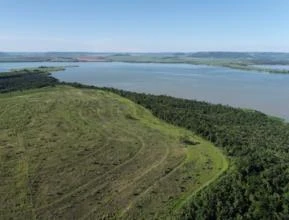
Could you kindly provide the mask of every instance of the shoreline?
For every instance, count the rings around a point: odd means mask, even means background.
[[[289,69],[283,69],[265,68],[261,68],[253,66],[256,64],[246,64],[226,63],[222,63],[218,64],[202,62],[202,61],[198,62],[184,61],[168,61],[170,62],[162,61],[134,61],[110,60],[88,61],[82,60],[80,61],[6,61],[4,62],[0,61],[0,65],[2,63],[45,63],[49,62],[52,63],[104,63],[122,63],[143,64],[177,64],[200,65],[211,66],[215,67],[226,68],[236,70],[241,70],[251,72],[251,71],[262,72],[272,74],[289,74]],[[64,68],[75,67],[79,67],[79,65],[67,65],[63,66],[59,66]],[[277,65],[275,66],[280,66],[280,64],[271,64],[272,66]],[[259,64],[262,65],[266,65],[264,64]]]

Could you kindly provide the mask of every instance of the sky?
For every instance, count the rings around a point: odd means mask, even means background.
[[[207,51],[268,51],[289,52],[289,0],[283,0],[0,0],[0,51],[80,51],[103,52],[184,52]]]

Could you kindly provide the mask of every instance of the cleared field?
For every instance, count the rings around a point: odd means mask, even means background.
[[[147,110],[129,101],[114,94],[98,90],[78,89],[66,86],[53,87],[1,95],[0,96],[0,219],[99,219],[106,218],[129,219],[161,219],[174,218],[179,210],[194,193],[210,183],[222,173],[228,166],[227,162],[221,152],[210,143],[202,139],[190,132],[167,124],[157,119]]]

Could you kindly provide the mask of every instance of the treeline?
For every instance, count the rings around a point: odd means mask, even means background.
[[[150,110],[157,117],[167,122],[190,130],[212,142],[217,146],[221,148],[231,161],[230,169],[217,181],[196,195],[183,211],[182,218],[185,219],[289,219],[289,124],[277,119],[271,118],[260,112],[244,110],[221,105],[215,105],[207,103],[170,97],[136,93],[108,88],[98,88],[116,93],[137,103]],[[20,88],[20,89],[44,85],[52,85],[59,84],[56,80],[49,76],[42,78],[37,83],[37,76],[34,83],[31,82],[33,77],[29,76],[31,81],[13,81],[18,85],[11,88],[12,89]],[[86,86],[76,83],[60,83],[81,88],[97,88],[92,86]]]
[[[25,72],[17,71],[14,72],[0,73],[0,93],[4,93],[14,91],[28,89],[35,88],[39,88],[47,86],[53,86],[57,84],[58,82],[59,81],[48,74],[44,74],[43,72],[39,71],[31,70],[33,71],[28,71],[26,70]]]

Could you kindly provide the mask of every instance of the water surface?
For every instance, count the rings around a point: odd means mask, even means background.
[[[283,74],[273,74],[250,71],[236,70],[220,67],[205,66],[184,64],[147,64],[125,63],[75,63],[80,66],[76,68],[69,68],[65,71],[54,73],[53,75],[60,80],[70,82],[77,82],[89,85],[112,87],[133,91],[150,93],[155,94],[165,94],[177,97],[192,99],[203,100],[208,102],[225,104],[237,107],[256,109],[268,114],[284,118],[289,120],[289,75]],[[0,69],[5,69],[45,65],[56,66],[70,65],[72,63],[45,63],[0,63]]]

